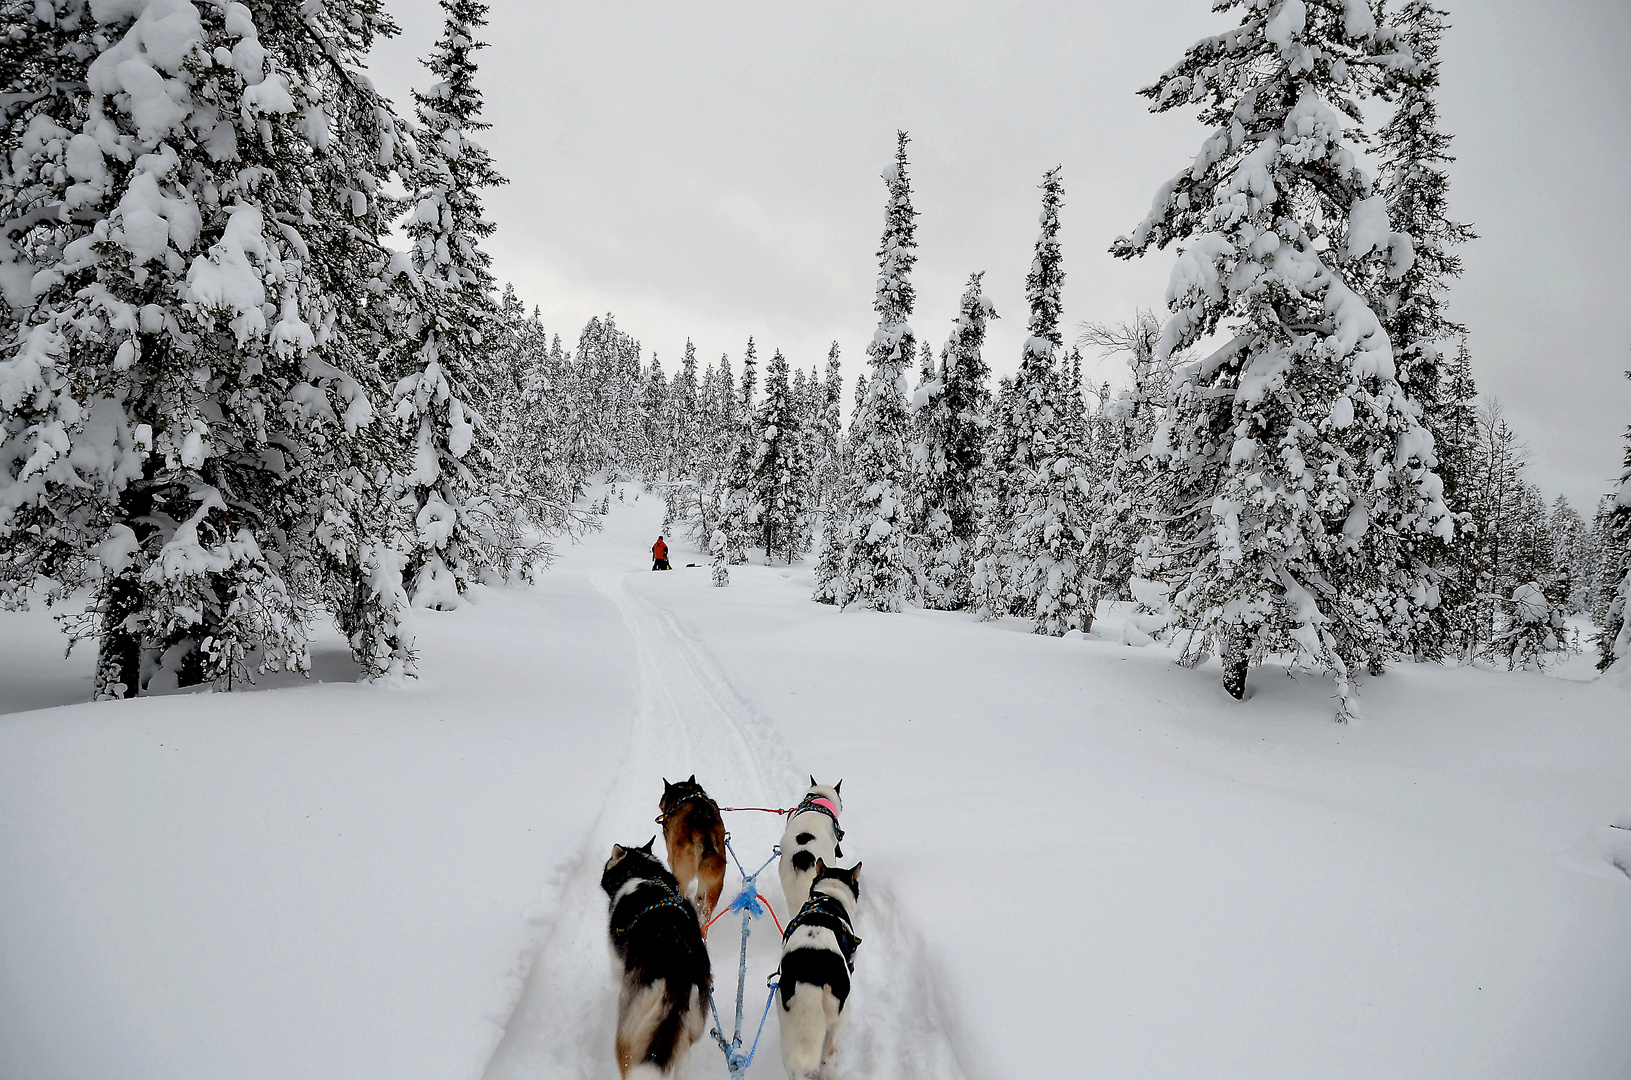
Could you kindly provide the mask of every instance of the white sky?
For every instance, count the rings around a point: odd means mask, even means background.
[[[908,129],[920,247],[914,327],[939,350],[969,271],[981,269],[999,312],[985,355],[998,374],[1016,367],[1025,316],[1023,282],[1037,228],[1039,177],[1052,164],[1065,165],[1066,321],[1128,319],[1139,306],[1161,307],[1172,250],[1127,265],[1107,256],[1108,243],[1140,221],[1157,184],[1190,160],[1207,133],[1188,112],[1151,116],[1135,92],[1168,68],[1195,39],[1234,24],[1203,0],[1124,0],[1084,3],[852,0],[800,5],[494,0],[480,80],[493,126],[484,139],[511,184],[488,195],[495,268],[569,345],[590,316],[609,311],[673,372],[689,335],[704,362],[729,351],[735,364],[750,333],[763,357],[780,347],[797,367],[821,365],[834,338],[845,353],[846,400],[876,322],[871,305],[884,192],[879,173],[891,159],[895,128]],[[1455,136],[1451,208],[1483,237],[1463,250],[1467,272],[1453,294],[1452,315],[1469,325],[1481,390],[1498,396],[1532,450],[1531,480],[1586,512],[1619,472],[1621,433],[1631,419],[1631,333],[1625,322],[1631,268],[1621,249],[1631,237],[1631,4],[1623,0],[1445,0],[1453,25],[1444,44],[1442,122]],[[377,84],[410,113],[409,89],[430,81],[419,63],[442,25],[435,0],[392,0],[403,35],[375,50]],[[1113,381],[1119,372],[1108,363],[1088,370]]]

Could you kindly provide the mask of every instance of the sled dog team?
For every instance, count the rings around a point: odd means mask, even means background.
[[[659,805],[668,867],[653,854],[654,838],[641,847],[614,846],[600,882],[608,895],[611,944],[622,969],[615,1051],[621,1075],[638,1079],[687,1074],[690,1050],[704,1034],[712,971],[703,938],[722,891],[726,866],[725,831],[720,809],[693,777],[665,786]],[[783,1062],[791,1079],[838,1080],[832,1062],[837,1038],[847,1020],[851,974],[858,940],[854,931],[861,865],[839,870],[834,864],[842,855],[840,782],[826,787],[813,778],[799,806],[789,814],[782,841],[779,873],[790,918],[785,928],[777,998]]]

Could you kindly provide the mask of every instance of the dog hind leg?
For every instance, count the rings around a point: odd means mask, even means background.
[[[823,1043],[826,1027],[822,998],[823,988],[800,982],[795,988],[779,1015],[783,1062],[790,1078],[805,1077],[820,1068]]]
[[[724,855],[719,853],[711,853],[700,860],[698,874],[699,882],[698,905],[703,921],[707,922],[716,908],[723,889],[726,870],[726,861]]]
[[[695,842],[687,842],[671,855],[671,869],[685,897],[695,906],[698,894],[699,853]]]
[[[848,1015],[846,1008],[848,1003],[847,999],[840,1000],[829,988],[823,988],[823,1004],[826,1022],[822,1053],[822,1067],[820,1073],[822,1080],[840,1080],[836,1058],[837,1052],[836,1041],[847,1023]]]
[[[674,1073],[677,1080],[689,1080],[692,1047],[702,1038],[707,1020],[705,1000],[701,986],[692,986],[690,1000],[684,1012],[680,1034],[680,1040],[674,1060]]]

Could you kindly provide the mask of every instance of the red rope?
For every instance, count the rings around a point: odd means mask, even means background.
[[[756,893],[757,899],[763,903],[766,909],[770,914],[777,927],[779,932],[782,932],[782,926],[768,900],[761,895]]]
[[[782,927],[769,901],[761,894],[755,893],[756,897],[764,906],[766,910],[771,916],[780,933]],[[703,928],[704,936],[714,923],[732,910],[728,905],[705,924]]]
[[[789,814],[792,810],[786,809],[751,807],[719,807],[722,812],[752,811],[773,813],[779,815]]]

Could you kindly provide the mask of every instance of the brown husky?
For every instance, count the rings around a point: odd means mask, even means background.
[[[689,780],[671,784],[664,779],[665,789],[659,805],[669,867],[687,898],[694,904],[704,926],[709,922],[721,894],[726,867],[725,830],[718,806],[697,782],[694,773]]]

